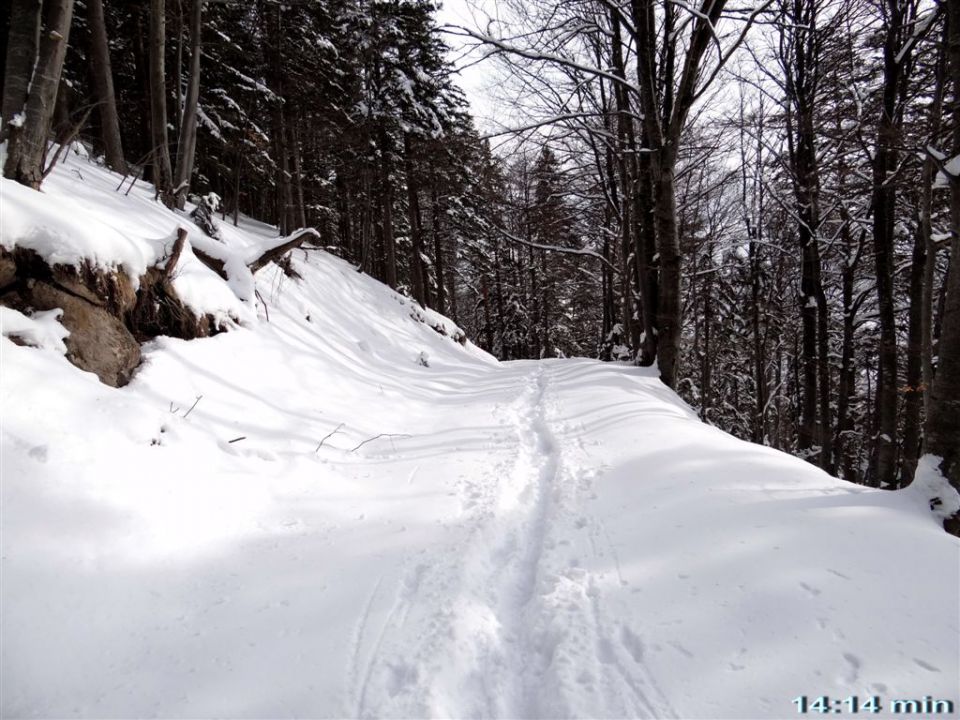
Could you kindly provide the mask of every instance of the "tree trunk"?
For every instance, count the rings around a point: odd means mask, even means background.
[[[300,228],[307,228],[306,208],[303,181],[300,144],[300,115],[298,111],[295,120],[290,126],[290,146],[292,155],[294,187],[296,198],[296,204],[294,210],[295,225]]]
[[[434,254],[436,289],[436,309],[441,314],[446,314],[446,290],[445,283],[446,265],[444,257],[444,249],[442,240],[441,221],[441,213],[438,194],[435,185],[432,189],[431,205],[432,211],[432,231],[434,247]]]
[[[422,228],[417,181],[413,162],[410,138],[404,135],[404,159],[408,205],[408,221],[411,239],[411,278],[414,299],[423,306],[427,305],[426,283],[423,258],[423,251]]]
[[[902,0],[888,0],[888,16],[885,27],[883,93],[877,135],[877,147],[874,155],[872,204],[873,216],[873,238],[880,331],[876,401],[877,427],[870,479],[875,487],[891,486],[895,483],[897,438],[897,423],[898,355],[893,281],[895,208],[897,195],[892,175],[897,169],[897,149],[902,121],[897,112],[897,101],[906,78],[904,70],[909,64],[909,52],[904,55],[901,51],[906,5]]]
[[[670,148],[664,148],[652,163],[654,172],[655,218],[660,268],[659,295],[657,306],[657,355],[661,381],[669,387],[675,388],[678,375],[680,343],[682,302],[681,293],[681,255],[679,241],[675,192],[675,161]]]
[[[398,279],[396,255],[396,244],[393,223],[393,191],[389,159],[389,150],[383,143],[381,147],[380,176],[380,203],[385,265],[383,279],[391,288],[396,289],[398,284]],[[382,140],[386,133],[381,133]]]
[[[921,411],[927,403],[932,375],[931,359],[932,355],[931,339],[933,282],[935,259],[932,237],[933,189],[936,173],[936,164],[929,155],[924,161],[921,179],[919,215],[913,249],[910,276],[910,301],[904,412],[904,443],[900,481],[901,485],[909,483],[915,473],[921,448]],[[944,82],[943,53],[938,57],[933,98],[930,109],[929,145],[935,145],[939,135],[943,102]]]
[[[960,274],[957,270],[960,265],[960,177],[954,175],[950,179],[950,221],[951,225],[950,268],[943,291],[944,299],[936,373],[930,395],[929,410],[925,426],[925,451],[942,459],[938,468],[956,490],[960,491]],[[946,44],[954,99],[960,96],[960,7],[957,2],[949,2],[946,29]],[[954,102],[952,113],[953,126],[951,156],[960,156],[960,103]],[[955,517],[946,523],[947,530],[960,536],[960,520]]]
[[[90,27],[91,41],[91,70],[92,84],[97,102],[100,121],[101,140],[103,144],[106,164],[112,170],[123,173],[127,172],[122,146],[107,33],[102,0],[87,0],[87,19]]]
[[[40,39],[36,62],[27,92],[23,124],[9,123],[8,153],[3,175],[35,189],[39,189],[43,176],[43,165],[46,154],[47,142],[72,20],[73,0],[51,0],[44,12],[45,27]]]
[[[168,118],[167,114],[165,68],[165,0],[150,0],[149,57],[149,63],[151,122],[151,137],[154,175],[153,179],[161,200],[169,207],[173,207],[175,199],[173,194],[171,162],[168,142],[167,127]]]
[[[2,106],[2,126],[0,126],[0,142],[7,139],[11,130],[10,123],[18,114],[23,113],[25,119],[27,97],[40,43],[41,17],[42,0],[12,0],[10,10],[10,28],[7,39]]]
[[[197,135],[197,124],[198,104],[201,73],[202,7],[204,0],[192,0],[190,22],[191,56],[190,72],[186,96],[184,100],[182,120],[180,126],[175,183],[176,198],[175,202],[178,209],[183,209],[189,189],[194,166]]]

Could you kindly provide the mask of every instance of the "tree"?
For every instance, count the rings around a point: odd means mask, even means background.
[[[202,8],[204,0],[192,0],[190,16],[190,36],[191,40],[190,67],[186,96],[184,100],[178,146],[175,181],[175,203],[178,208],[183,209],[193,173],[197,138],[197,118],[201,71]]]
[[[170,207],[174,207],[175,201],[167,130],[168,120],[166,97],[167,93],[165,69],[166,28],[165,5],[164,0],[150,0],[149,29],[149,90],[150,106],[153,179],[160,199]]]
[[[929,408],[925,428],[925,451],[939,460],[938,466],[940,473],[960,492],[960,166],[960,103],[955,102],[960,95],[960,7],[955,3],[948,3],[948,13],[944,36],[954,100],[951,117],[953,127],[950,138],[951,161],[942,169],[949,182],[950,202],[950,236],[949,269],[943,290],[944,298],[941,322],[943,329],[939,344],[936,373],[930,395]],[[956,517],[947,524],[952,533],[960,535],[960,521]]]
[[[103,0],[87,0],[87,17],[90,30],[91,44],[91,76],[96,99],[105,158],[108,167],[119,172],[126,172],[114,86],[107,31],[103,5]]]
[[[69,37],[73,11],[73,0],[47,0],[43,6],[42,30],[23,102],[17,110],[17,99],[22,90],[25,66],[24,60],[28,56],[32,38],[36,36],[35,24],[40,17],[29,11],[22,16],[11,16],[11,40],[8,54],[13,53],[14,63],[7,68],[4,95],[4,122],[9,132],[7,156],[3,171],[5,176],[35,189],[39,189],[43,176],[48,137]]]

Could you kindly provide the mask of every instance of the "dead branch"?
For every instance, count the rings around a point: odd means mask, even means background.
[[[260,301],[263,305],[267,321],[270,322],[268,306],[264,299],[259,290],[255,288],[255,295]]]
[[[299,247],[308,236],[320,237],[318,231],[313,228],[304,228],[296,231],[282,242],[276,246],[265,251],[257,258],[248,264],[250,271],[255,274],[258,270],[271,262],[279,260],[285,254],[289,251]]]
[[[195,247],[194,246],[193,251],[195,256],[205,265],[212,270],[224,280],[228,280],[224,261],[223,261],[212,256]]]
[[[323,445],[325,441],[340,431],[340,429],[344,427],[345,423],[340,423],[335,429],[322,438],[317,447],[314,453],[318,452]]]
[[[186,418],[193,410],[197,405],[202,398],[202,395],[198,395],[195,401],[191,407],[184,413],[183,417]]]
[[[349,450],[350,453],[354,452],[364,445],[380,438],[387,437],[398,437],[407,438],[412,437],[408,434],[400,433],[382,433],[363,441],[353,448]]]

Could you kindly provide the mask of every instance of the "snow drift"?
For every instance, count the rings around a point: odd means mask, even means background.
[[[2,339],[2,715],[6,716],[109,717],[789,717],[796,697],[958,698],[958,541],[944,533],[917,493],[888,493],[850,485],[782,453],[739,441],[703,423],[647,370],[583,360],[499,363],[472,345],[455,341],[457,328],[318,249],[293,251],[296,281],[271,264],[254,276],[259,295],[197,268],[177,279],[198,313],[222,312],[235,326],[230,332],[191,342],[160,337],[144,346],[144,363],[126,388],[109,388],[65,361],[55,312],[33,317],[3,311],[4,334],[28,334],[35,348]],[[148,187],[125,196],[114,191],[118,178],[74,155],[48,179],[43,195],[24,196],[14,220],[3,219],[4,243],[29,242],[37,251],[142,269],[158,256],[152,243],[188,220],[153,203]],[[250,222],[221,228],[230,252],[268,242],[272,229]],[[23,193],[3,180],[4,204]]]

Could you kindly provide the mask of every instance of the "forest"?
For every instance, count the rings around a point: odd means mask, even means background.
[[[713,718],[778,720],[826,714],[956,716],[960,693],[960,0],[317,0],[8,0],[0,14],[0,718]]]
[[[431,0],[240,1],[222,0],[11,0],[2,27],[4,175],[37,189],[58,161],[58,148],[82,139],[122,180],[118,193],[144,182],[155,185],[157,202],[179,209],[192,197],[201,213],[235,224],[241,214],[274,224],[285,237],[298,228],[315,228],[322,246],[424,306],[450,316],[480,346],[501,360],[579,356],[651,366],[708,422],[741,438],[790,452],[849,482],[890,489],[908,485],[923,451],[943,459],[943,474],[960,484],[960,273],[956,272],[960,215],[960,9],[955,2],[918,0],[764,0],[746,5],[710,0],[698,7],[670,0],[504,0],[483,24],[440,26]],[[480,130],[458,84],[453,45],[488,65],[498,78],[498,122]]]

